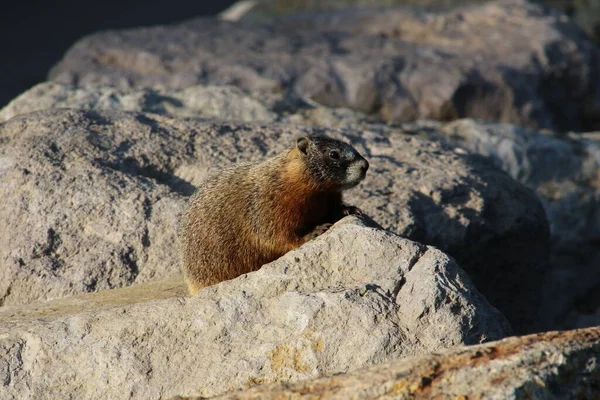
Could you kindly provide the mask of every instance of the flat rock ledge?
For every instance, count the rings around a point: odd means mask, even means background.
[[[216,395],[257,384],[313,378],[325,374],[341,373],[407,356],[424,354],[463,344],[475,344],[504,337],[510,332],[506,320],[474,287],[466,273],[459,268],[454,260],[435,248],[413,242],[386,231],[366,226],[355,217],[348,217],[337,224],[327,233],[254,272],[201,290],[195,297],[177,297],[177,290],[156,290],[158,299],[136,302],[126,292],[136,288],[121,289],[123,304],[109,291],[91,295],[99,306],[90,308],[82,299],[73,298],[73,302],[83,304],[79,312],[69,308],[68,299],[62,299],[60,305],[5,307],[0,314],[0,399],[111,398],[156,399],[183,394]],[[104,306],[99,297],[104,293],[109,297]]]
[[[346,374],[292,383],[280,383],[260,386],[215,398],[221,400],[231,400],[292,399],[296,400],[323,399],[365,400],[370,399],[484,399],[489,400],[548,399],[600,399],[600,327],[585,329],[514,337],[482,345],[457,348],[436,354],[408,358],[378,365]],[[178,397],[171,400],[199,400],[199,397]]]
[[[269,98],[254,98],[239,88],[232,86],[197,85],[178,90],[166,90],[145,88],[124,90],[109,86],[91,85],[80,87],[49,82],[42,82],[12,100],[7,106],[0,110],[0,122],[4,122],[15,116],[49,108],[69,108],[112,111],[146,112],[183,118],[192,117],[215,117],[224,120],[273,122],[278,115],[264,104]],[[270,102],[280,101],[279,97]]]

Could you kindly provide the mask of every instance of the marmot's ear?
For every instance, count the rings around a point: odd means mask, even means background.
[[[297,147],[303,154],[307,154],[308,150],[309,142],[309,138],[305,136],[298,138],[296,143]]]

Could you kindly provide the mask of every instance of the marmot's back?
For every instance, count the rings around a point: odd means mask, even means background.
[[[368,162],[351,146],[339,141],[318,137],[301,137],[295,145],[280,155],[259,163],[242,163],[228,167],[207,178],[192,197],[184,214],[181,227],[182,269],[191,294],[199,289],[255,270],[300,245],[323,230],[323,224],[330,224],[338,220],[351,209],[342,204],[341,191],[356,185],[363,179],[368,168]]]

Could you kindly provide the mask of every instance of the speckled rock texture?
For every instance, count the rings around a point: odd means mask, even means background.
[[[347,217],[321,236],[255,272],[200,290],[195,297],[166,297],[129,304],[128,288],[117,291],[124,301],[121,305],[109,290],[94,295],[94,301],[102,306],[101,296],[105,295],[111,307],[74,309],[73,303],[86,305],[82,298],[48,303],[45,308],[5,307],[0,312],[0,397],[4,399],[109,398],[158,399],[181,394],[215,395],[234,389],[282,380],[291,381],[346,371],[407,356],[427,353],[462,344],[473,344],[504,337],[510,332],[507,321],[474,287],[468,277],[455,261],[437,249],[419,244],[382,230],[366,226],[354,217]]]
[[[554,400],[595,399],[600,396],[600,327],[579,330],[547,333],[520,337],[514,337],[483,345],[458,348],[432,355],[413,357],[379,365],[346,374],[292,383],[270,384],[214,398],[221,400],[242,400],[293,399],[297,400],[322,399],[358,400],[379,399],[466,399],[511,400],[541,399]],[[171,400],[196,400],[200,398],[177,396]]]
[[[156,90],[152,89],[120,90],[114,87],[93,85],[80,87],[49,82],[44,82],[21,94],[0,111],[0,123],[15,116],[39,110],[54,108],[72,108],[94,110],[146,112],[184,118],[189,117],[217,117],[224,120],[251,121],[273,121],[277,114],[268,109],[265,104],[249,96],[240,89],[232,86],[206,86],[198,85],[179,90]]]
[[[292,93],[325,105],[347,107],[394,122],[412,121],[419,118],[450,119],[469,117],[520,124],[526,127],[584,131],[599,128],[600,94],[599,50],[583,31],[562,14],[524,0],[500,0],[492,3],[440,13],[427,13],[406,9],[366,10],[340,10],[325,14],[298,14],[281,18],[265,25],[223,21],[208,18],[196,19],[176,25],[102,32],[85,37],[75,44],[49,74],[52,81],[79,85],[108,84],[122,88],[129,87],[185,88],[199,83],[231,84],[250,91]]]
[[[513,125],[492,123],[470,120],[460,120],[449,124],[427,123],[405,126],[404,132],[416,134],[434,140],[441,140],[487,157],[496,165],[527,186],[535,190],[544,205],[551,227],[550,255],[550,269],[544,284],[543,306],[538,315],[539,329],[563,329],[596,325],[600,324],[600,252],[598,245],[600,238],[600,132],[574,133],[566,135],[526,130]]]
[[[96,33],[75,43],[45,82],[20,95],[0,113],[0,399],[108,398],[161,399],[177,395],[252,398],[561,399],[600,398],[600,333],[599,328],[512,338],[480,345],[512,334],[600,324],[600,212],[600,135],[600,63],[599,49],[564,15],[524,0],[501,0],[443,11],[421,8],[346,8],[324,12],[284,13],[260,21],[249,14],[237,23],[216,18],[195,19],[175,25]],[[344,196],[347,203],[360,207],[367,216],[344,218],[324,234],[254,272],[201,290],[196,296],[187,297],[179,268],[178,232],[180,216],[189,195],[207,174],[228,164],[272,157],[308,134],[322,134],[351,143],[371,164],[366,179]]]
[[[420,242],[437,246],[457,259],[492,303],[505,313],[517,331],[526,330],[537,306],[537,292],[543,276],[547,253],[548,225],[541,205],[533,193],[479,157],[457,153],[441,144],[400,135],[388,136],[379,131],[338,130],[278,124],[253,124],[172,118],[151,114],[53,109],[13,118],[0,127],[3,184],[0,188],[0,197],[6,206],[1,209],[0,228],[11,235],[1,237],[0,250],[2,299],[5,304],[15,304],[122,286],[167,277],[178,270],[178,250],[176,238],[179,218],[187,195],[209,170],[234,162],[259,159],[280,152],[303,134],[324,134],[350,142],[369,160],[371,167],[364,182],[348,193],[347,201],[360,207],[386,229]]]

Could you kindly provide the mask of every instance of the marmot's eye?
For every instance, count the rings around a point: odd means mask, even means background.
[[[340,157],[340,155],[338,151],[333,150],[329,152],[329,156],[331,159],[338,160]]]

